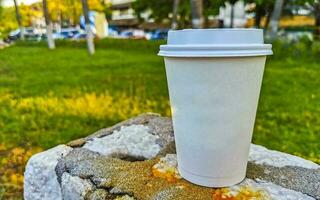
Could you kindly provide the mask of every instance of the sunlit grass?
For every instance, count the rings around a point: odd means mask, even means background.
[[[15,144],[20,146],[31,145],[49,147],[59,142],[63,143],[76,137],[87,134],[85,132],[75,134],[65,133],[61,134],[57,131],[55,133],[51,131],[65,129],[67,130],[74,129],[78,126],[90,126],[90,123],[103,123],[109,124],[124,120],[130,117],[136,116],[142,113],[159,111],[166,116],[170,116],[170,109],[168,99],[160,96],[157,100],[147,99],[142,99],[136,95],[131,97],[123,93],[115,93],[112,95],[105,93],[98,94],[94,93],[85,93],[81,95],[66,97],[58,97],[51,94],[46,96],[28,97],[15,98],[13,95],[7,94],[0,96],[0,105],[5,109],[3,110],[8,119],[9,124],[1,121],[0,128],[3,132],[0,136],[1,141],[7,144]],[[10,134],[16,130],[17,134]],[[14,115],[14,119],[9,117]],[[14,127],[10,126],[17,125]]]

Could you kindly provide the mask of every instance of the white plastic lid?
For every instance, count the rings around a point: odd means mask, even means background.
[[[177,31],[170,30],[168,34],[168,40],[166,45],[161,45],[160,50],[158,55],[168,57],[236,57],[259,56],[271,55],[273,53],[271,49],[272,45],[270,44],[264,44],[263,33],[263,29],[185,29],[183,30],[175,30]]]

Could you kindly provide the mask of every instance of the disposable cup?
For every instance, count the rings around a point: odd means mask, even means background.
[[[225,187],[239,183],[245,178],[249,149],[253,130],[266,57],[272,53],[271,44],[264,44],[262,30],[258,29],[188,29],[177,31],[169,31],[167,45],[161,45],[159,55],[164,56],[171,106],[178,161],[178,170],[182,177],[191,182],[200,185],[210,187]]]

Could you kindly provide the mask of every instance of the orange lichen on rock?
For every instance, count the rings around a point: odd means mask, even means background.
[[[236,191],[231,191],[230,189],[226,188],[219,189],[215,189],[213,193],[213,200],[268,200],[269,198],[267,194],[264,191],[255,189],[248,186],[242,186]]]
[[[230,195],[230,190],[227,188],[223,188],[221,189],[215,189],[213,193],[213,200],[236,200],[235,197]]]
[[[177,166],[178,166],[176,156],[173,154],[168,154],[164,157],[160,158],[156,164],[153,164],[152,169],[151,169],[153,177],[156,177],[164,179],[170,183],[176,183],[176,188],[180,189],[184,189],[183,194],[188,195],[199,194],[196,199],[200,199],[199,196],[201,196],[201,199],[206,199],[210,198],[213,200],[269,200],[271,199],[268,193],[263,189],[257,185],[254,181],[250,180],[245,180],[240,184],[225,188],[213,189],[198,186],[184,180],[178,180],[183,178],[178,173]],[[182,197],[178,199],[185,199],[185,196]],[[147,186],[152,187],[152,184]]]
[[[152,172],[154,177],[157,177],[166,179],[167,181],[172,183],[177,181],[177,179],[174,172],[168,171],[164,172],[154,168],[152,168]]]
[[[175,159],[172,159],[172,157],[169,153],[167,156],[160,159],[158,163],[155,164],[152,168],[152,173],[154,177],[157,177],[166,179],[167,181],[172,183],[178,181],[176,180],[181,179],[177,169],[177,164]]]

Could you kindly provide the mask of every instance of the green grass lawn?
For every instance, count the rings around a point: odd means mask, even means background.
[[[49,51],[44,43],[20,43],[0,51],[0,161],[5,160],[0,168],[0,183],[0,200],[2,188],[6,188],[7,183],[21,185],[21,174],[23,170],[24,160],[20,161],[12,160],[12,155],[19,156],[19,147],[29,150],[20,154],[31,154],[39,148],[45,149],[89,134],[99,129],[143,112],[157,112],[163,115],[170,115],[166,80],[164,66],[162,58],[156,55],[160,42],[117,40],[105,40],[97,42],[97,53],[93,56],[87,55],[84,42],[58,42],[56,51]],[[294,44],[276,42],[274,46],[275,56],[268,58],[261,94],[254,134],[253,142],[274,149],[302,156],[320,163],[320,47],[318,43],[311,44],[306,41]],[[18,177],[10,177],[14,173]]]

